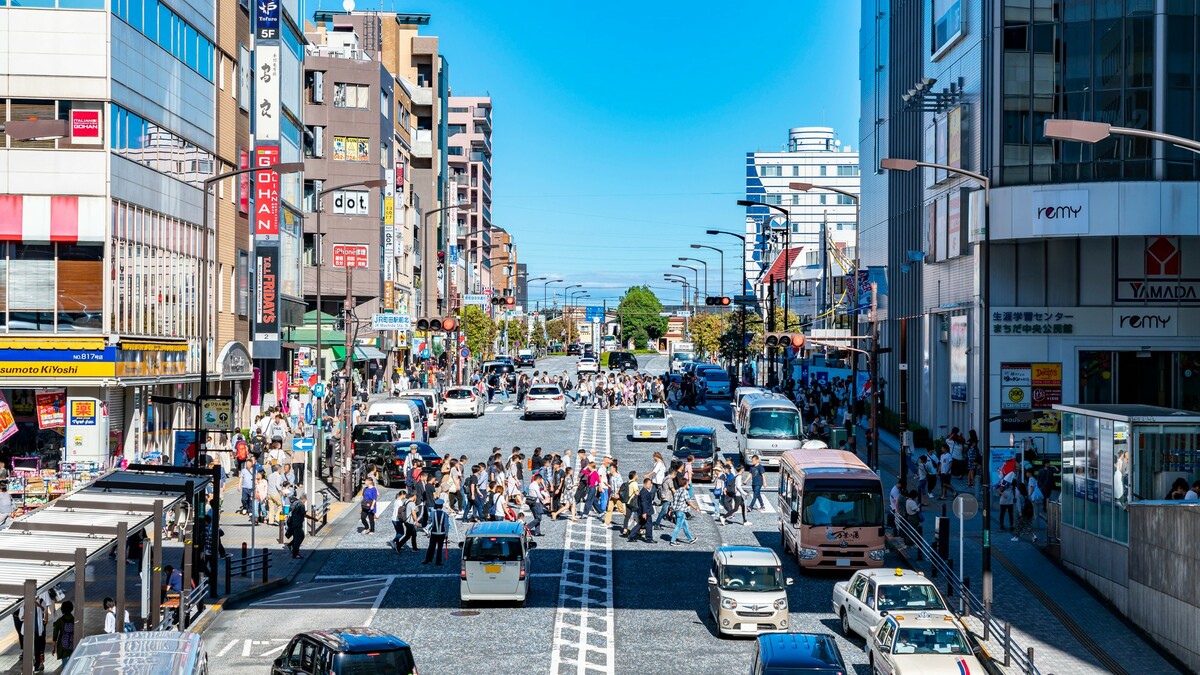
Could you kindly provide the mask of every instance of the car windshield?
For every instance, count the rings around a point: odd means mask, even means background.
[[[712,439],[709,435],[695,434],[678,434],[676,440],[676,445],[675,456],[685,458],[689,455],[693,455],[697,458],[710,458],[713,453],[713,444]]]
[[[535,386],[530,389],[529,394],[531,396],[552,396],[561,395],[561,390],[556,386]]]
[[[411,429],[411,419],[408,415],[388,414],[373,414],[368,416],[368,421],[377,422],[391,422],[395,424],[398,429],[407,431]]]
[[[666,415],[665,409],[660,407],[642,407],[637,409],[636,414],[637,419],[644,420],[665,419]]]
[[[476,536],[467,538],[463,553],[463,560],[484,561],[516,561],[522,559],[522,548],[518,539],[514,537],[494,537]]]
[[[720,581],[720,587],[725,590],[742,591],[778,591],[783,589],[782,575],[779,567],[773,566],[727,565],[722,570]]]
[[[706,380],[715,381],[729,381],[728,375],[724,370],[709,369],[701,371],[702,375]]]
[[[940,596],[931,584],[892,584],[880,587],[878,594],[879,598],[877,609],[882,610],[911,609],[923,609],[942,610],[946,609]]]
[[[415,664],[409,648],[397,650],[360,653],[342,653],[337,656],[337,675],[373,675],[379,673],[394,673],[398,675],[408,675],[415,672]]]
[[[469,399],[473,397],[473,393],[467,389],[452,389],[446,392],[446,399]]]
[[[802,509],[804,525],[839,527],[880,526],[883,522],[882,494],[876,490],[848,489],[823,489],[819,488],[804,489]]]
[[[749,438],[782,438],[799,439],[799,416],[796,411],[781,409],[763,409],[750,412],[747,436]]]
[[[354,429],[353,437],[356,442],[378,442],[385,443],[391,441],[391,435],[388,427],[376,426],[365,427],[359,426]]]
[[[893,653],[898,655],[909,654],[970,654],[971,652],[963,635],[957,628],[902,628],[898,631],[893,648]]]
[[[426,412],[426,405],[424,400],[420,398],[406,397],[405,396],[404,400],[412,401],[417,406],[423,416]]]

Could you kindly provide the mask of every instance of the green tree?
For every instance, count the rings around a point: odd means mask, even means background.
[[[727,328],[721,314],[713,313],[701,313],[690,321],[688,336],[701,356],[706,356],[718,353],[722,335]]]
[[[538,348],[544,348],[548,346],[544,322],[540,319],[536,319],[534,322],[530,341],[532,345]]]
[[[496,325],[484,312],[479,306],[469,305],[462,309],[462,325],[466,335],[466,345],[473,356],[481,359],[492,356],[492,345],[497,333]]]
[[[630,287],[622,298],[617,309],[617,318],[621,328],[621,337],[622,343],[634,338],[636,348],[645,349],[650,340],[656,340],[667,332],[668,319],[660,315],[664,307],[647,285]],[[643,341],[638,345],[639,332]]]

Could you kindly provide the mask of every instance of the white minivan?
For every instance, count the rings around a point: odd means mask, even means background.
[[[424,400],[429,417],[428,422],[429,436],[437,436],[440,431],[442,419],[442,411],[440,395],[435,389],[426,388],[424,389],[411,389],[398,392],[397,396],[404,397],[413,397],[418,396]]]
[[[529,591],[529,552],[538,545],[530,539],[523,522],[496,521],[475,523],[471,526],[460,545],[462,549],[462,565],[460,573],[460,602],[464,606],[473,601],[507,601],[516,602],[518,606],[524,607]]]
[[[416,404],[410,401],[402,399],[390,399],[370,403],[365,422],[391,422],[395,424],[400,433],[400,440],[409,441],[428,442]]]
[[[800,412],[794,403],[780,394],[750,395],[742,399],[738,408],[738,450],[744,463],[748,464],[753,456],[759,456],[763,465],[769,467],[779,466],[780,459],[784,452],[801,448],[803,426]]]

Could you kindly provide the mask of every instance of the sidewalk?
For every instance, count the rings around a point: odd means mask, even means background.
[[[1038,543],[1034,544],[1027,538],[1014,542],[1009,532],[999,529],[998,504],[994,501],[991,540],[993,584],[993,612],[1000,620],[1011,622],[1013,641],[1035,650],[1034,662],[1041,673],[1059,675],[1089,675],[1096,672],[1135,673],[1175,673],[1179,669],[1158,654],[1161,650],[1130,627],[1115,610],[1098,600],[1087,588],[1057,565],[1046,553],[1045,521],[1039,517],[1036,527]],[[980,568],[982,553],[982,515],[965,522],[964,575],[971,579],[971,588],[976,595],[981,595]],[[885,431],[880,433],[880,468],[888,491],[895,479],[899,462],[899,442],[895,436]],[[934,500],[926,506],[925,536],[933,533],[934,516],[941,515],[941,505],[945,505],[952,523],[950,554],[957,555],[957,520],[950,509],[951,500]],[[955,492],[969,491],[964,480],[954,480]],[[972,493],[981,498],[979,485],[987,480],[978,482]]]
[[[224,579],[225,567],[223,562],[219,567],[218,597],[207,599],[208,610],[189,627],[193,632],[199,632],[213,620],[226,603],[256,595],[289,583],[299,572],[306,559],[292,559],[288,549],[278,542],[278,527],[259,525],[254,528],[255,552],[259,554],[266,547],[269,557],[269,581],[264,583],[259,574],[233,577],[227,594]],[[115,595],[117,570],[115,560],[103,558],[89,567],[85,590],[84,635],[95,635],[103,632],[103,599]],[[235,512],[240,506],[240,487],[237,478],[228,481],[222,496],[221,528],[224,533],[223,542],[227,553],[239,560],[243,542],[249,547],[252,536],[248,517]],[[0,628],[0,675],[19,674],[21,649],[14,626],[9,619]],[[126,608],[135,624],[143,630],[146,622],[141,613],[142,584],[137,566],[128,565],[126,571]],[[330,502],[328,525],[315,535],[308,535],[302,546],[302,553],[310,552],[321,544],[339,517],[352,507],[354,503]],[[182,563],[182,547],[178,540],[168,539],[163,542],[163,564],[180,568]],[[59,672],[62,664],[51,654],[46,656],[46,673]],[[70,591],[74,580],[63,581],[62,587]],[[51,641],[51,630],[47,628],[47,643]],[[318,488],[325,486],[318,477]]]

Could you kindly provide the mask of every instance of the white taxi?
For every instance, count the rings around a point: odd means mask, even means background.
[[[558,384],[533,384],[525,397],[523,418],[528,419],[535,416],[551,416],[560,419],[567,419],[565,394]]]
[[[577,372],[589,372],[600,373],[600,366],[599,361],[595,358],[590,356],[586,356],[579,359],[576,366]]]
[[[834,587],[832,599],[833,612],[839,617],[843,634],[849,637],[854,633],[867,638],[886,613],[922,612],[946,614],[950,613],[943,598],[933,582],[919,572],[897,568],[892,571],[877,569],[862,570],[856,573],[847,581],[838,582]]]
[[[646,402],[637,405],[631,419],[633,423],[632,440],[666,440],[670,439],[673,415],[662,403]]]
[[[974,654],[971,640],[962,624],[951,614],[922,612],[905,612],[896,614],[888,614],[872,633],[867,642],[867,650],[872,672],[883,675],[979,675],[986,672],[982,664]]]

